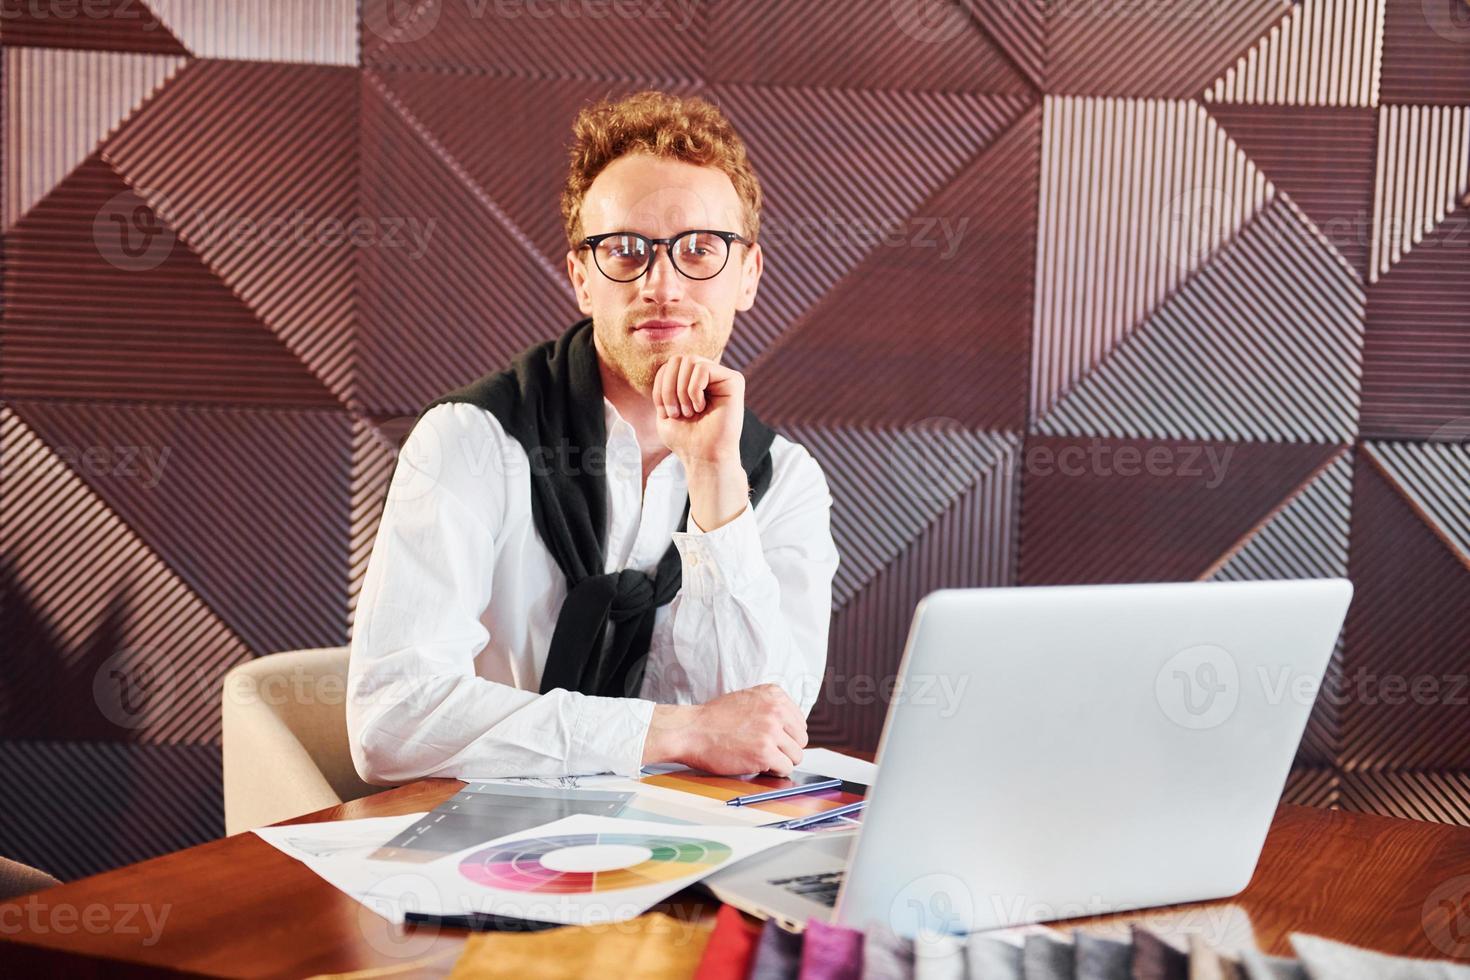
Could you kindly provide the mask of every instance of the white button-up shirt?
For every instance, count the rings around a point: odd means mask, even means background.
[[[682,590],[658,611],[638,698],[597,697],[565,690],[537,694],[554,627],[567,592],[566,579],[537,534],[532,517],[529,457],[490,412],[464,402],[436,406],[419,420],[401,450],[356,609],[349,666],[347,720],[351,753],[360,775],[372,782],[400,782],[427,776],[481,777],[639,771],[654,703],[703,703],[725,693],[768,682],[779,683],[806,714],[815,701],[825,666],[833,576],[839,560],[830,532],[830,491],[818,463],[804,448],[777,434],[771,449],[773,478],[759,505],[713,531],[677,526],[688,494],[683,464],[673,453],[661,460],[642,487],[642,457],[633,428],[604,397],[608,487],[607,572],[633,567],[652,574],[672,539],[682,559]]]

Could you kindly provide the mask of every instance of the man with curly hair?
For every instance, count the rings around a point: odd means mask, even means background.
[[[719,109],[703,100],[647,91],[586,107],[577,118],[561,207],[569,246],[565,266],[583,316],[556,339],[526,349],[510,365],[436,399],[421,413],[399,457],[358,606],[349,672],[348,727],[353,759],[364,780],[381,783],[433,776],[559,775],[608,771],[631,775],[650,763],[677,762],[720,774],[789,773],[801,760],[807,721],[825,667],[832,579],[839,560],[830,532],[831,495],[821,469],[807,450],[768,429],[746,406],[745,378],[721,362],[738,312],[752,308],[764,264],[758,237],[762,191],[741,139]]]

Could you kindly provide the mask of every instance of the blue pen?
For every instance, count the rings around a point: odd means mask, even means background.
[[[800,829],[809,825],[844,816],[854,813],[865,807],[867,800],[860,800],[853,803],[804,817],[791,819],[775,823],[759,825],[768,828],[793,830]]]
[[[836,778],[830,778],[806,784],[737,797],[726,801],[726,805],[733,806],[738,806],[777,799],[840,787],[843,780]]]

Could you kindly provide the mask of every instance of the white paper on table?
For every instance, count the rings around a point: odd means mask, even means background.
[[[797,767],[801,772],[813,773],[831,778],[838,778],[865,786],[871,786],[876,776],[877,766],[873,763],[824,748],[803,749],[801,764]]]
[[[309,865],[325,861],[335,862],[363,858],[392,839],[404,829],[426,816],[427,811],[393,816],[255,828],[253,832],[268,843],[295,859]]]
[[[518,832],[409,869],[393,864],[388,875],[353,896],[389,920],[401,922],[407,910],[449,916],[479,913],[566,924],[591,924],[629,920],[663,899],[720,868],[802,835],[799,831],[707,825],[681,826],[579,813],[531,830]]]

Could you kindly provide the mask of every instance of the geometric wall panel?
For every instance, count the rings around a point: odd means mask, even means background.
[[[6,819],[0,822],[0,853],[43,869],[64,880],[72,880],[221,836],[224,832],[220,754],[217,746],[175,745],[137,745],[115,742],[52,741],[0,741],[0,768],[16,786],[26,786],[24,807],[7,805]]]
[[[1364,295],[1356,277],[1283,196],[1279,196],[1206,265],[1038,422],[1040,431],[1052,434],[1334,442],[1351,442],[1357,423]]]
[[[334,398],[148,205],[95,153],[23,217],[6,235],[3,390],[13,397],[70,397],[338,408]]]
[[[1206,576],[1220,581],[1253,581],[1347,576],[1352,473],[1352,456],[1345,450],[1331,460],[1255,528],[1247,539]]]
[[[193,0],[147,0],[155,15],[199,58],[210,58],[350,65],[357,64],[357,35],[356,0],[232,0],[228,18]]]
[[[931,228],[910,222],[908,236],[894,245],[881,245],[748,368],[752,403],[771,421],[819,421],[837,425],[907,426],[940,417],[967,427],[1021,430],[1025,423],[1025,377],[1028,359],[1039,112],[1034,107],[917,208],[916,214],[943,218]],[[834,362],[844,365],[819,386],[808,380]]]
[[[412,247],[401,220],[391,216],[356,212],[358,73],[345,68],[197,60],[170,82],[107,143],[102,155],[220,280],[332,391],[345,398],[350,370],[354,253],[364,248],[391,250]]]
[[[632,94],[636,83],[559,79],[548,80],[488,75],[455,75],[438,72],[392,72],[374,76],[422,127],[442,154],[445,161],[481,192],[482,199],[499,213],[496,218],[535,248],[534,257],[544,263],[550,275],[564,279],[564,258],[568,245],[560,210],[547,202],[557,202],[565,179],[566,133],[581,106],[590,100]],[[676,94],[701,94],[697,86],[669,89]],[[465,118],[476,118],[477,126],[464,126]]]
[[[1145,4],[1078,5],[1059,2],[1050,16],[1048,92],[1066,95],[1108,95],[1183,99],[1194,97],[1233,63],[1239,55],[1293,9],[1289,0],[1236,0],[1218,6],[1193,0],[1162,0]]]
[[[1470,769],[1470,727],[1458,722],[1470,693],[1465,680],[1470,644],[1470,563],[1422,521],[1413,504],[1365,455],[1356,463],[1350,569],[1357,590],[1346,624],[1345,678],[1355,695],[1346,699],[1342,710],[1344,771]]]
[[[928,11],[913,3],[830,4],[817,0],[748,0],[740,3],[707,5],[705,76],[712,82],[811,86],[834,89],[874,88],[873,64],[885,64],[880,86],[886,90],[909,90],[1030,94],[1034,83],[1017,69],[982,24],[958,3],[935,5]],[[1007,9],[1040,9],[1040,4],[994,4]],[[824,38],[821,45],[812,45],[812,37]]]
[[[832,533],[842,559],[833,582],[833,609],[840,609],[977,481],[992,479],[996,469],[1013,469],[1019,440],[1013,435],[965,430],[951,423],[908,427],[897,431],[829,430],[811,426],[791,427],[786,434],[811,452],[827,474],[833,498]],[[990,578],[1005,578],[1001,569],[995,569]]]
[[[822,692],[808,720],[809,738],[871,751],[876,747],[888,705],[884,690],[891,692],[915,605],[924,595],[938,588],[1007,586],[1015,584],[1017,475],[1014,455],[992,467],[877,574],[841,609],[834,613],[830,633],[828,663]],[[945,689],[946,679],[940,678],[936,697],[953,697],[957,692]]]
[[[357,254],[362,314],[357,340],[356,403],[369,412],[416,414],[431,399],[504,363],[525,347],[560,334],[578,315],[563,267],[551,268],[512,226],[503,224],[482,191],[440,151],[410,112],[369,73],[363,83],[361,148],[362,208],[366,214],[415,216],[427,231],[422,251],[366,249]]]
[[[1389,439],[1403,438],[1464,441],[1470,416],[1470,332],[1466,328],[1470,299],[1470,208],[1460,207],[1448,216],[1377,282],[1369,285],[1363,361],[1362,433],[1365,437]]]
[[[406,4],[396,0],[361,0],[361,63],[366,67],[489,73],[537,78],[630,79],[660,88],[690,82],[702,74],[707,4],[672,3],[627,9],[572,6],[572,16],[546,16],[557,7],[434,0]]]
[[[1031,436],[1027,441],[1022,490],[1020,580],[1026,584],[1195,580],[1210,573],[1310,478],[1339,452],[1336,447],[1285,443],[1231,443]]]
[[[87,483],[258,655],[303,646],[328,646],[345,642],[346,573],[350,447],[349,422],[345,414],[312,412],[290,413],[142,406],[16,402],[11,408],[49,444],[76,446],[135,446],[152,451],[157,478],[137,479],[116,476],[109,467],[81,467]]]
[[[1470,826],[1470,772],[1396,772],[1361,770],[1343,773],[1339,804],[1343,810],[1378,814],[1413,820],[1430,821]]]
[[[1047,58],[1048,8],[1041,2],[1015,3],[1010,0],[964,0],[966,4],[986,33],[1010,58],[1014,63],[1038,89],[1044,88]]]
[[[1204,101],[1333,106],[1377,106],[1384,0],[1303,0],[1292,7],[1291,12],[1203,94]]]
[[[1278,190],[1286,194],[1365,281],[1367,276],[1375,166],[1375,154],[1378,113],[1370,109],[1320,107],[1240,105],[1216,103],[1208,111]]]
[[[87,480],[156,489],[172,477],[169,456],[158,447],[103,438],[61,439],[37,433],[11,407],[0,411],[0,494],[4,501],[4,520],[0,524],[1,635],[6,637],[4,673],[0,675],[0,728],[10,737],[212,743],[219,735],[218,681],[229,667],[249,658],[249,650],[185,580],[109,507]]]
[[[4,140],[4,224],[7,228],[91,154],[99,143],[186,62],[184,58],[138,54],[33,48],[5,49],[6,130]]]
[[[348,607],[349,625],[354,621],[357,601],[370,557],[397,457],[398,445],[382,428],[365,419],[354,419],[352,430],[352,454],[348,588]]]
[[[1224,581],[1254,581],[1347,576],[1352,475],[1352,454],[1345,450],[1330,461],[1266,519],[1205,578]],[[1299,747],[1298,762],[1315,765],[1333,765],[1339,755],[1341,736],[1340,717],[1343,649],[1340,637],[1321,684],[1323,693],[1314,706]]]
[[[1470,107],[1386,106],[1379,113],[1377,178],[1373,206],[1374,251],[1369,282],[1375,282],[1437,227],[1470,189]],[[1470,102],[1470,90],[1463,95]]]
[[[1269,200],[1275,188],[1202,107],[1195,103],[1047,97],[1042,149],[1031,405],[1033,418],[1041,416],[1080,378]]]
[[[1466,443],[1469,431],[1460,433],[1460,443],[1368,442],[1362,447],[1365,457],[1382,477],[1390,481],[1410,505],[1421,521],[1470,567],[1470,447]]]
[[[0,42],[7,46],[26,46],[121,51],[188,56],[189,52],[149,8],[145,0],[91,0],[85,4],[23,3],[7,4],[4,18],[0,18]],[[73,11],[73,16],[64,16],[67,10]]]
[[[1382,99],[1384,103],[1411,104],[1466,104],[1470,86],[1470,18],[1466,17],[1464,0],[1386,0],[1383,46]]]
[[[769,262],[784,272],[762,279],[760,301],[748,313],[730,341],[729,364],[740,370],[825,296],[844,296],[844,278],[868,256],[922,251],[925,260],[960,226],[961,214],[943,209],[933,200],[1014,123],[1034,100],[1030,95],[988,95],[720,85],[710,94],[747,138],[751,158],[761,178],[765,200],[760,237]],[[952,256],[954,266],[967,263],[969,255]],[[946,200],[950,208],[965,207],[966,200]],[[983,190],[966,187],[972,197]]]

